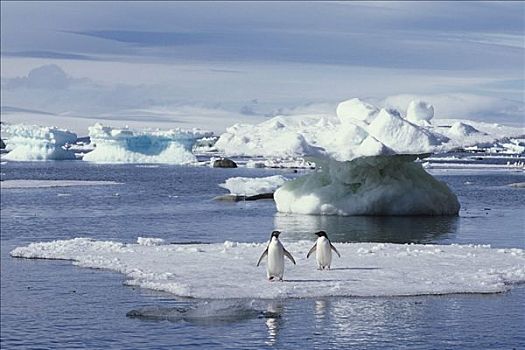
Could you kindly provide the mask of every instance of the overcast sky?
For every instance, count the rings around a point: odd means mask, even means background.
[[[256,122],[278,113],[333,112],[338,101],[353,97],[402,108],[413,98],[424,98],[435,105],[437,117],[464,118],[516,124],[524,123],[525,2],[347,2],[343,3],[281,2],[1,2],[1,41],[2,119],[27,121],[32,120],[80,129],[97,120],[113,125],[200,126],[219,131],[237,121]]]

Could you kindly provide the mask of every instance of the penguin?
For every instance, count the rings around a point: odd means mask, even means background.
[[[332,258],[332,250],[340,257],[341,257],[340,253],[336,249],[329,240],[325,231],[319,231],[315,233],[318,237],[317,241],[309,251],[307,255],[307,259],[316,250],[316,258],[319,270],[322,270],[326,268],[330,269],[331,262]]]
[[[285,255],[295,266],[296,263],[293,257],[283,246],[279,239],[280,231],[273,231],[271,235],[270,240],[267,247],[260,257],[257,263],[257,267],[265,256],[268,256],[267,271],[267,277],[269,281],[273,281],[274,279],[283,280],[284,266],[284,259]]]

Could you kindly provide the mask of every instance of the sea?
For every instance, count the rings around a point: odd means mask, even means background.
[[[236,168],[228,169],[189,166],[125,164],[121,165],[95,164],[79,161],[50,161],[46,162],[1,162],[2,180],[67,180],[116,182],[108,185],[35,188],[1,188],[1,324],[0,345],[2,349],[365,349],[525,349],[525,285],[514,286],[508,292],[496,294],[461,294],[430,296],[310,298],[272,300],[196,300],[126,285],[124,276],[115,272],[78,267],[67,261],[12,258],[9,253],[13,248],[35,242],[84,237],[130,243],[136,242],[138,237],[157,237],[171,243],[266,242],[272,229],[281,229],[284,242],[316,238],[311,233],[318,229],[327,230],[334,242],[379,242],[439,244],[487,244],[499,248],[525,248],[525,189],[507,185],[525,181],[524,171],[465,169],[436,170],[434,174],[458,195],[462,210],[458,217],[346,217],[279,214],[272,200],[229,202],[213,200],[217,196],[227,192],[217,185],[234,176],[257,177],[280,174],[289,177],[299,176],[310,170]],[[166,310],[190,310],[199,317],[163,318]],[[135,310],[158,310],[154,317],[129,317],[143,314]],[[259,309],[272,312],[250,312],[246,305]]]

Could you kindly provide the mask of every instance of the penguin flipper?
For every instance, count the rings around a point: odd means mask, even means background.
[[[257,263],[257,266],[261,265],[260,264],[260,263],[265,256],[267,256],[268,252],[268,247],[267,247],[260,257]]]
[[[312,248],[311,248],[307,254],[307,258],[309,258],[310,255],[315,251],[316,251],[317,245],[317,243],[315,243]]]
[[[287,258],[289,258],[291,262],[293,262],[294,265],[296,265],[296,263],[293,257],[287,250],[283,248],[284,254]]]
[[[337,249],[333,246],[331,242],[330,243],[331,248],[340,258],[341,256]]]

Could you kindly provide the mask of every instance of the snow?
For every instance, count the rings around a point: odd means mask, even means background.
[[[111,241],[97,241],[86,238],[75,239],[36,243],[14,249],[11,253],[13,257],[72,260],[78,266],[116,271],[126,275],[126,284],[167,292],[183,297],[219,299],[250,298],[272,299],[277,298],[305,298],[321,297],[434,295],[456,293],[495,293],[507,291],[515,284],[525,282],[525,252],[521,249],[493,249],[489,246],[471,245],[439,245],[364,243],[335,244],[342,257],[333,259],[332,271],[317,271],[315,259],[305,259],[313,241],[285,242],[285,246],[298,262],[296,266],[287,263],[284,275],[285,282],[270,282],[266,280],[265,261],[260,267],[256,267],[257,258],[266,247],[266,243],[247,243],[227,242],[223,244],[155,245],[127,244]]]
[[[411,101],[407,108],[406,119],[414,123],[429,122],[434,116],[434,107],[430,104],[423,101]],[[423,123],[424,126],[429,124]]]
[[[448,132],[451,135],[458,137],[462,137],[472,135],[480,132],[472,126],[471,125],[460,122],[455,122],[450,128]]]
[[[2,159],[18,161],[64,160],[76,159],[74,153],[65,149],[64,145],[73,143],[77,140],[77,135],[67,130],[54,127],[34,125],[16,124],[2,124],[1,128],[2,138],[6,144],[6,149],[11,151],[4,155]]]
[[[221,135],[215,145],[218,150],[229,156],[244,156],[296,161],[301,158],[316,165],[317,171],[286,183],[274,193],[278,211],[290,213],[348,215],[456,215],[459,211],[459,201],[446,185],[436,180],[424,170],[420,164],[411,164],[417,158],[423,158],[432,153],[441,153],[479,144],[492,145],[499,140],[504,140],[510,148],[520,150],[523,144],[511,138],[525,135],[525,130],[493,124],[456,120],[433,120],[434,107],[423,101],[414,101],[409,104],[405,119],[397,111],[373,106],[358,99],[350,99],[339,104],[335,115],[312,115],[278,116],[257,125],[236,124]],[[267,166],[259,162],[251,162],[249,166]]]
[[[259,124],[236,124],[227,129],[219,138],[215,144],[216,148],[228,156],[241,156],[275,158],[304,158],[317,157],[334,159],[338,161],[349,161],[359,157],[398,154],[439,153],[481,144],[493,143],[499,140],[523,137],[525,129],[521,128],[503,126],[498,124],[454,119],[433,119],[434,109],[431,105],[423,101],[414,101],[410,103],[406,113],[407,118],[403,118],[395,111],[377,107],[357,99],[350,99],[339,104],[335,114],[277,116]],[[523,147],[517,140],[516,146]]]
[[[337,106],[336,113],[341,122],[343,123],[347,122],[351,123],[356,120],[365,122],[370,123],[375,117],[379,112],[378,108],[365,102],[364,102],[357,98],[355,98],[342,102]]]
[[[95,145],[95,149],[83,157],[83,160],[100,163],[158,163],[181,164],[196,163],[196,157],[191,153],[192,146],[196,143],[198,139],[211,136],[211,134],[197,129],[190,130],[176,129],[172,129],[163,131],[159,130],[134,130],[127,128],[117,128],[107,127],[98,123],[88,129],[91,143]]]
[[[0,182],[1,189],[29,188],[43,188],[62,187],[85,186],[115,185],[121,184],[121,183],[110,181],[96,181],[74,180],[5,180]]]
[[[275,192],[274,197],[278,211],[288,213],[331,215],[455,215],[459,212],[460,206],[457,198],[444,183],[437,180],[425,171],[421,165],[413,162],[417,156],[407,155],[382,156],[358,158],[348,162],[327,161],[321,164],[321,169],[315,172],[286,183]]]
[[[145,246],[156,246],[161,245],[165,243],[164,239],[159,238],[147,237],[138,237],[137,240],[137,244]]]
[[[256,178],[240,177],[235,177],[229,178],[223,183],[218,185],[230,191],[231,194],[240,195],[252,196],[253,195],[265,193],[273,193],[276,189],[284,184],[288,179],[283,176],[279,175],[273,176]]]

